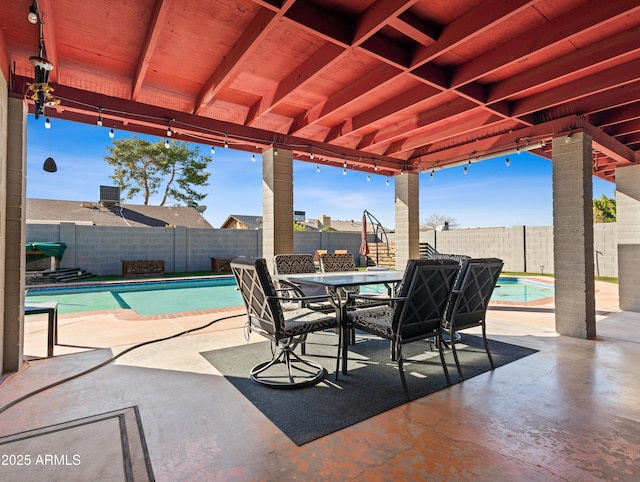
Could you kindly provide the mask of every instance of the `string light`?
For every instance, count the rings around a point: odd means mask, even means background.
[[[433,180],[435,173],[435,169],[432,169],[431,173],[430,174],[430,179]]]
[[[367,176],[367,180],[369,183],[370,179],[371,179],[369,173]]]
[[[386,180],[386,184],[388,187],[390,183],[388,177]]]
[[[169,139],[165,139],[165,145],[164,143],[165,148],[169,149],[170,145]]]
[[[185,122],[179,121],[180,126],[187,128],[195,128],[202,131],[202,137],[195,133],[182,133],[189,137],[203,140],[206,144],[212,140],[209,136],[225,136],[224,148],[229,148],[229,144],[228,133],[218,130],[205,128]],[[173,137],[172,123],[176,120],[162,117],[144,115],[108,108],[109,114],[130,116],[131,118],[140,117],[159,123],[163,121],[167,123],[166,137]],[[98,117],[97,124],[102,125],[103,119],[101,115],[102,108],[95,105],[83,103],[72,99],[58,98],[71,103],[98,110]],[[309,160],[315,160],[318,148],[317,146],[314,150],[313,146],[301,146],[291,145],[291,148],[296,149],[309,148]],[[264,142],[264,139],[258,139],[239,135],[233,137],[248,142]],[[379,171],[376,159],[372,157],[368,160],[373,163],[374,171]],[[275,141],[272,142],[274,156],[278,156],[278,148]],[[339,154],[330,150],[320,148],[320,150],[337,157]],[[345,160],[344,165],[350,156],[343,154]],[[215,151],[212,147],[212,155]],[[261,148],[256,144],[256,148]],[[362,161],[361,157],[357,160]],[[285,146],[290,146],[286,143]]]
[[[28,19],[28,21],[32,24],[36,25],[34,24],[38,23],[39,17],[36,7],[35,0],[29,8]]]
[[[316,172],[320,173],[318,172],[320,172],[320,168],[319,165],[316,165]]]
[[[255,154],[252,154],[251,157],[252,162],[255,162],[256,161]]]
[[[343,175],[345,175],[346,177],[347,172],[346,167],[347,169],[346,155],[343,163]]]
[[[505,164],[508,168],[510,165],[510,161],[508,157],[506,157],[505,160]]]
[[[467,171],[467,166],[465,166],[464,169],[464,171],[463,171],[465,175],[467,174],[468,170]]]
[[[110,128],[109,135],[108,133],[109,137],[109,138],[113,139],[115,137],[115,133],[113,127],[111,130]]]
[[[215,147],[213,146],[211,146],[210,153],[211,151],[211,155],[215,155]]]
[[[46,118],[45,121],[44,126],[46,129],[50,129],[51,127],[51,123],[49,118]]]

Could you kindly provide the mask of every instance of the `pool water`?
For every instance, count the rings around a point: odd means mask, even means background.
[[[135,283],[131,284],[126,283],[84,287],[65,288],[33,289],[29,290],[26,297],[26,302],[38,302],[53,301],[58,302],[58,309],[60,314],[120,309],[133,309],[138,315],[156,315],[176,313],[244,305],[234,279],[227,277],[214,279]]]
[[[238,306],[243,306],[243,301],[234,279],[230,277],[174,281],[123,283],[66,288],[45,288],[29,289],[26,298],[26,302],[41,302],[54,301],[58,303],[59,314],[124,309],[133,309],[138,315],[159,315]],[[553,296],[553,289],[544,284],[517,278],[500,278],[492,297],[492,301],[527,302]],[[387,294],[387,288],[383,285],[362,286],[361,292]]]
[[[494,301],[521,302],[528,302],[554,296],[553,286],[542,283],[518,278],[499,278],[498,283],[490,300]]]
[[[490,301],[521,302],[528,302],[554,296],[553,286],[547,284],[519,278],[500,277],[497,284]],[[388,289],[383,285],[370,285],[361,287],[361,292],[368,293],[386,294]]]

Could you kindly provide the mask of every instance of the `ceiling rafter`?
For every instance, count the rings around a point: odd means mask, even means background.
[[[376,33],[383,27],[388,24],[390,18],[395,18],[413,6],[419,0],[376,0],[373,4],[366,9],[359,17],[357,21],[352,42],[352,45],[359,45]]]
[[[376,131],[367,136],[367,140],[363,139],[358,148],[368,152],[374,146],[391,142],[414,135],[415,132],[427,127],[431,127],[430,138],[426,143],[432,143],[449,136],[441,133],[442,126],[437,126],[442,122],[459,115],[468,112],[472,109],[478,107],[464,99],[456,99],[439,106],[419,113],[404,121]],[[473,125],[477,125],[477,121],[472,121]]]
[[[472,117],[463,117],[456,122],[443,122],[441,126],[420,126],[408,135],[402,136],[396,136],[394,147],[384,151],[385,155],[394,156],[404,152],[408,152],[410,157],[411,153],[425,145],[432,144],[438,142],[445,142],[455,136],[468,136],[469,138],[478,137],[472,134],[482,131],[484,133],[492,127],[496,127],[497,131],[500,123],[504,122],[503,118],[477,107],[476,106],[477,113]]]
[[[600,112],[589,117],[590,122],[603,128],[613,125],[630,121],[640,119],[640,101]]]
[[[257,121],[261,116],[272,111],[291,94],[301,87],[307,82],[319,76],[325,70],[329,68],[347,52],[346,48],[332,43],[328,43],[307,59],[304,63],[289,74],[278,86],[275,92],[271,95],[262,99],[257,107],[251,109],[251,117],[246,120],[250,126]],[[353,47],[367,41],[386,24],[389,16],[395,16],[414,5],[417,0],[407,0],[399,2],[395,0],[379,0],[373,4],[358,18],[353,39],[350,46]],[[297,22],[308,17],[298,12],[296,16],[293,11],[288,18]],[[298,130],[297,124],[292,130]]]
[[[637,71],[640,67],[640,59],[636,59],[606,70],[545,91],[528,97],[514,103],[513,110],[515,116],[526,114],[551,108],[562,103],[586,97],[593,96],[601,92],[635,82],[637,78]]]
[[[270,95],[261,99],[257,108],[252,113],[252,117],[247,119],[246,124],[251,125],[261,116],[274,110],[289,95],[302,86],[320,75],[326,69],[335,63],[345,52],[344,48],[331,43],[327,43],[306,59],[304,63],[296,68],[284,79],[280,82]]]
[[[390,18],[388,21],[389,26],[402,33],[417,43],[423,46],[429,46],[435,43],[441,33],[441,29],[435,25],[424,21],[409,11],[405,11],[398,16]]]
[[[52,12],[52,0],[39,0],[38,4],[43,25],[43,34],[47,59],[52,63],[54,67],[50,74],[50,82],[57,82],[58,78],[59,60],[58,62],[57,44],[54,29],[54,18]]]
[[[334,43],[345,48],[352,47],[354,25],[355,19],[350,19],[334,11],[328,10],[321,7],[308,0],[298,0],[289,8],[284,17],[297,24],[312,33],[327,41]]]
[[[618,0],[614,2],[603,2],[599,0],[591,0],[586,4],[582,5],[552,20],[519,35],[507,42],[463,64],[456,69],[451,80],[451,87],[455,88],[481,78],[497,70],[521,61],[533,53],[540,52],[588,31],[597,28],[604,23],[608,23],[619,17],[640,9],[637,0]]]
[[[481,3],[456,19],[442,29],[442,33],[433,45],[417,48],[412,63],[412,67],[418,67],[450,51],[459,45],[480,35],[506,19],[518,14],[536,2],[536,0],[514,0],[507,2],[500,0],[489,0]]]
[[[138,96],[146,75],[147,70],[161,33],[161,29],[170,5],[171,0],[156,0],[152,12],[143,44],[137,64],[132,87],[131,100],[137,100]]]
[[[350,84],[335,93],[324,102],[315,106],[294,120],[290,129],[289,134],[294,134],[311,124],[318,123],[337,110],[341,108],[348,107],[371,92],[376,89],[384,89],[390,81],[394,80],[398,74],[398,70],[387,64],[382,64],[371,71],[356,82]]]
[[[265,9],[260,9],[244,32],[205,83],[196,98],[194,109],[194,113],[198,115],[202,113],[209,103],[215,96],[223,86],[233,78],[241,68],[243,60],[249,57],[258,47],[260,40],[264,38],[279,17],[278,13]]]
[[[610,63],[620,58],[636,54],[640,49],[640,27],[636,27],[619,34],[574,51],[566,55],[527,70],[525,72],[496,83],[488,87],[487,101],[491,103],[506,99],[515,95],[522,96],[528,91],[562,79],[602,64]]]

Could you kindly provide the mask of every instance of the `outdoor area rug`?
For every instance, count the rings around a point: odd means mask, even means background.
[[[254,405],[297,445],[301,445],[359,422],[407,402],[402,386],[396,363],[390,360],[389,341],[358,333],[356,344],[350,346],[348,375],[341,375],[335,383],[335,368],[338,336],[331,332],[322,332],[309,335],[305,356],[322,364],[328,373],[325,381],[315,386],[291,390],[278,390],[259,385],[249,379],[250,369],[259,362],[271,359],[270,342],[262,342],[200,353],[217,369]],[[444,388],[447,384],[437,351],[430,352],[428,342],[417,341],[403,346],[405,372],[412,398],[419,398]],[[491,369],[481,336],[463,335],[458,345],[458,354],[465,378],[469,379]],[[496,368],[537,352],[528,348],[490,340],[490,347]],[[452,353],[447,349],[446,359],[453,384],[459,382]]]
[[[27,480],[56,481],[82,480],[89,481],[155,481],[148,454],[137,406],[119,410],[7,436],[0,437],[0,452],[5,462],[0,471],[2,480],[11,481]]]

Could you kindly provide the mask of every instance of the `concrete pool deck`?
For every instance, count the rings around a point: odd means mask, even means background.
[[[539,350],[530,356],[403,405],[302,446],[297,446],[202,357],[201,352],[244,344],[244,309],[227,312],[242,315],[219,323],[202,332],[144,346],[91,373],[27,399],[0,414],[0,436],[94,416],[134,406],[138,408],[155,480],[478,480],[497,481],[636,480],[640,470],[640,387],[635,383],[640,356],[640,313],[620,312],[617,307],[617,284],[596,283],[597,338],[589,341],[555,334],[553,306],[493,306],[488,314],[488,338]],[[95,315],[63,319],[59,341],[106,348],[27,362],[23,370],[4,380],[0,394],[0,407],[43,386],[97,365],[135,342],[168,335],[227,314],[219,313],[145,322],[120,320],[113,316]],[[80,470],[91,467],[103,447],[89,432],[83,442],[82,465],[68,468],[68,480],[89,480]],[[26,338],[26,354],[42,356],[47,346],[40,320],[32,320]],[[45,480],[47,472],[32,466],[21,469],[21,480]],[[72,349],[56,346],[56,356]],[[257,335],[251,341],[263,341]]]

